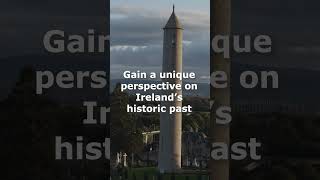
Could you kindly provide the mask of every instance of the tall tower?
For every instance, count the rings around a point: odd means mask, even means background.
[[[181,153],[182,119],[182,113],[177,113],[169,114],[169,112],[165,112],[160,114],[160,136],[159,161],[158,167],[161,172],[175,172],[181,169]],[[163,61],[162,72],[182,72],[182,49],[183,29],[175,13],[175,8],[173,5],[173,11],[164,29],[163,50]],[[170,106],[181,107],[182,105],[182,101],[175,100],[175,101],[166,102],[162,102],[162,105],[167,107],[168,111]],[[172,84],[181,84],[182,86],[182,81],[178,79],[162,79],[163,82],[168,82]],[[176,93],[179,95],[183,94],[181,90],[173,90],[169,91],[163,91],[163,94],[167,94]]]
[[[218,107],[225,106],[230,107],[231,90],[230,85],[230,73],[231,63],[230,59],[224,57],[222,53],[211,51],[210,71],[211,73],[219,71],[224,71],[227,75],[228,79],[227,84],[229,85],[225,88],[217,88],[213,86],[210,86],[210,101],[215,103],[211,109],[210,118],[210,130],[209,137],[210,143],[221,142],[225,143],[230,147],[230,125],[223,125],[216,123],[216,118],[217,116],[216,111]],[[211,31],[211,38],[218,35],[230,36],[231,32],[231,0],[215,0],[211,2],[211,18],[211,24],[212,22]],[[230,163],[229,160],[217,160],[211,159],[209,162],[210,179],[225,180],[229,180]]]

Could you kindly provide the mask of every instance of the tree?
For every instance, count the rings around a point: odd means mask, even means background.
[[[120,84],[117,84],[114,90],[111,95],[111,121],[110,126],[111,130],[112,148],[112,153],[121,152],[132,153],[136,153],[141,151],[143,147],[143,143],[142,130],[136,126],[136,120],[133,115],[127,112],[126,108],[129,101],[129,96],[126,92],[122,92]]]

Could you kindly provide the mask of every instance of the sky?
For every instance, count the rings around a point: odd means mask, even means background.
[[[209,76],[210,28],[210,0],[159,0],[111,0],[111,30],[110,34],[111,44],[111,79],[121,79],[123,71],[127,70],[134,71],[138,70],[148,72],[160,72],[162,68],[162,48],[163,28],[171,14],[173,4],[175,4],[175,12],[184,27],[183,54],[183,66],[185,72],[197,72],[197,81],[204,82],[209,82]]]
[[[108,25],[106,24],[108,3],[104,0],[100,0],[93,2],[89,0],[30,0],[26,1],[22,0],[0,0],[0,34],[1,38],[0,45],[0,59],[15,56],[38,55],[44,52],[44,48],[42,43],[43,35],[50,30],[57,29],[68,31],[71,33],[87,32],[89,28],[100,30],[105,30]]]
[[[106,0],[51,0],[1,0],[0,3],[0,83],[0,99],[5,98],[15,84],[23,67],[32,65],[34,67],[42,67],[41,69],[55,70],[59,69],[70,70],[80,69],[83,70],[110,69],[107,67],[108,57],[97,58],[93,57],[85,61],[82,55],[73,56],[62,54],[63,58],[54,54],[50,54],[46,52],[43,43],[43,37],[46,32],[55,29],[63,30],[71,34],[84,34],[90,29],[95,29],[96,31],[108,33],[108,4]]]
[[[162,33],[161,29],[170,15],[173,1],[176,5],[176,12],[185,27],[184,67],[188,70],[201,71],[198,76],[203,76],[207,72],[209,61],[206,60],[209,49],[209,0],[111,0],[111,36],[112,46],[111,50],[112,78],[117,78],[120,69],[127,67],[132,68],[143,63],[147,70],[160,70],[162,51],[161,47]],[[233,57],[231,61],[238,61],[255,64],[269,64],[282,66],[315,69],[320,70],[320,29],[319,12],[320,0],[243,0],[232,2],[232,32],[240,34],[257,33],[270,35],[273,40],[273,56],[254,57],[256,56]],[[0,46],[0,59],[10,56],[36,55],[43,52],[42,38],[44,33],[53,29],[63,29],[78,32],[86,32],[88,27],[102,29],[107,26],[106,17],[107,9],[101,8],[107,4],[104,0],[99,0],[94,2],[90,0],[46,0],[42,1],[36,0],[0,0],[0,33],[1,37]],[[143,48],[144,54],[136,53]]]
[[[251,55],[241,56],[237,54],[231,58],[233,62],[237,61],[243,63],[257,64],[263,66],[274,66],[288,68],[299,68],[316,70],[320,70],[320,23],[319,19],[320,13],[319,9],[320,5],[320,1],[316,0],[245,0],[241,1],[233,1],[232,6],[232,32],[235,34],[242,34],[257,35],[264,34],[269,35],[272,39],[272,53],[268,55],[263,55],[259,56],[255,55]]]

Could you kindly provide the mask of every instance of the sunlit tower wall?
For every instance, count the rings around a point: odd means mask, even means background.
[[[170,114],[167,112],[162,112],[160,115],[160,142],[158,167],[161,173],[168,172],[175,172],[181,170],[181,150],[182,128],[182,113],[177,112]],[[164,32],[163,47],[163,59],[162,72],[182,72],[182,53],[183,29],[176,15],[173,6],[173,11],[165,27],[163,28]],[[170,106],[182,107],[182,101],[178,101],[175,98],[175,101],[166,102],[162,102],[162,106],[166,106],[168,111]],[[182,81],[178,79],[162,79],[163,82],[168,82],[172,84],[181,84],[182,86]],[[163,94],[177,93],[178,95],[182,95],[182,90],[171,90],[169,91],[163,91]]]

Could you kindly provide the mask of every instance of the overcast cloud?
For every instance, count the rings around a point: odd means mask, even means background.
[[[162,62],[162,48],[163,28],[172,12],[165,10],[159,10],[143,8],[148,6],[142,6],[138,8],[134,6],[117,4],[111,7],[111,79],[120,79],[124,70],[137,70],[149,72],[154,71],[158,72],[161,70]],[[198,79],[205,83],[209,81],[203,77],[209,76],[209,72],[210,32],[210,12],[205,12],[198,10],[183,10],[176,6],[176,13],[184,27],[183,56],[183,61],[184,71],[192,71],[197,73]]]

